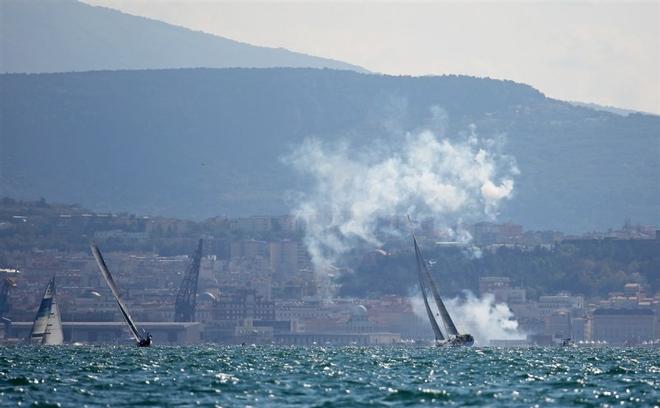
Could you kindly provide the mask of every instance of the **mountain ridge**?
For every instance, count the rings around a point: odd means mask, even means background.
[[[636,222],[660,224],[660,160],[660,118],[636,113],[623,117],[550,99],[530,86],[507,81],[461,76],[423,77],[399,77],[332,70],[278,68],[260,69],[229,68],[225,69],[189,69],[41,74],[0,74],[0,195],[32,199],[44,197],[50,201],[79,203],[91,209],[118,211],[199,219],[216,215],[282,214],[291,208],[286,192],[309,188],[309,181],[297,174],[280,160],[309,136],[331,144],[343,140],[367,148],[389,132],[393,143],[406,132],[435,126],[432,107],[442,107],[447,119],[441,130],[448,135],[457,135],[473,126],[484,136],[506,135],[505,151],[515,157],[522,174],[515,179],[514,197],[503,205],[500,219],[510,219],[532,229],[552,229],[570,232],[606,229],[630,217]]]
[[[130,15],[114,9],[90,5],[73,0],[50,2],[4,0],[0,5],[0,73],[45,73],[105,70],[185,68],[208,67],[213,68],[236,67],[304,67],[342,69],[366,72],[363,68],[336,60],[312,56],[279,48],[257,46],[139,16]]]

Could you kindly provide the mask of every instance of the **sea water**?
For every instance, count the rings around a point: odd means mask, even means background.
[[[157,346],[143,349],[131,346],[52,346],[48,347],[10,346],[0,347],[0,406],[122,407],[129,406],[279,407],[296,405],[315,407],[371,407],[459,405],[486,406],[560,406],[660,406],[660,352],[658,348],[511,348],[332,347],[226,346],[204,345],[184,347]]]

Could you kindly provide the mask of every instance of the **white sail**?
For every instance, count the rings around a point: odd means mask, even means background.
[[[143,338],[140,334],[136,326],[120,296],[119,292],[111,274],[110,273],[100,252],[96,245],[92,242],[91,249],[101,273],[109,286],[118,305],[121,313],[129,328],[131,333],[137,342],[141,342]]]
[[[53,278],[49,283],[45,291],[39,308],[36,315],[30,335],[29,341],[34,344],[49,345],[59,345],[63,343],[63,334],[60,314],[56,301],[55,279]]]

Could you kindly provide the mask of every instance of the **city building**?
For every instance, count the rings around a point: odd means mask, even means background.
[[[135,341],[129,334],[125,321],[115,322],[63,322],[62,325],[65,343],[102,344],[129,344]],[[201,324],[194,322],[181,323],[169,322],[141,322],[136,325],[152,335],[155,344],[195,344],[201,341]],[[27,339],[34,322],[12,322],[9,336],[18,339]]]
[[[554,312],[544,317],[544,334],[552,337],[556,339],[563,339],[572,338],[572,323],[570,314],[566,311],[554,311]]]
[[[276,320],[274,301],[267,300],[263,297],[258,295],[256,289],[237,289],[231,293],[225,294],[221,294],[214,307],[212,314],[213,320],[220,321],[244,321],[245,319],[262,320]]]
[[[471,231],[474,241],[478,245],[505,244],[514,244],[521,243],[523,239],[523,229],[521,225],[510,223],[498,224],[486,222],[481,222],[473,225]]]
[[[656,315],[654,311],[650,309],[638,308],[629,309],[625,308],[599,308],[593,311],[592,330],[592,340],[609,342],[609,344],[622,345],[638,344],[645,341],[654,340],[656,337]]]
[[[512,288],[510,278],[506,277],[490,276],[479,278],[479,287],[480,295],[483,296],[487,294],[491,294],[494,296],[496,303],[519,304],[526,303],[526,290],[522,288]]]
[[[575,296],[565,293],[561,293],[556,295],[545,295],[539,297],[538,307],[541,317],[544,317],[552,314],[557,311],[568,311],[575,315],[579,315],[583,314],[584,304],[584,296]]]

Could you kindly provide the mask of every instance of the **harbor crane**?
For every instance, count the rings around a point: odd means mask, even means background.
[[[177,322],[195,322],[195,317],[196,301],[198,286],[199,273],[202,255],[203,240],[199,239],[198,245],[185,272],[179,289],[176,298],[174,320]]]

